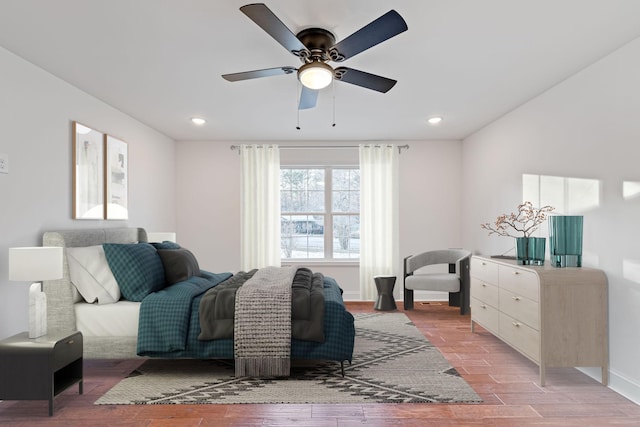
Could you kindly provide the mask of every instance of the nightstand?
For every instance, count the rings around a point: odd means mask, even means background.
[[[83,338],[81,332],[65,333],[51,333],[35,339],[29,339],[27,331],[0,341],[0,400],[49,400],[49,416],[53,415],[54,405],[54,397],[74,384],[79,383],[79,393],[83,394]]]

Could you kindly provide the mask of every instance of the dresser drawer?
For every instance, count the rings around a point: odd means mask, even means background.
[[[471,314],[472,320],[480,324],[492,333],[497,335],[499,330],[499,313],[497,309],[471,296],[470,304],[471,306]]]
[[[540,332],[517,320],[503,313],[500,313],[499,320],[499,337],[517,349],[537,363],[540,363]]]
[[[499,276],[498,273],[498,264],[483,259],[479,259],[472,256],[470,264],[470,275],[477,278],[482,281],[494,284],[497,284]]]
[[[539,301],[539,284],[537,275],[533,272],[507,266],[501,265],[499,267],[499,281],[501,289],[506,289],[516,294],[525,296],[534,301]]]
[[[497,308],[499,305],[499,296],[498,287],[493,284],[487,283],[476,278],[472,276],[471,281],[471,296],[487,304]]]
[[[500,289],[499,294],[500,305],[499,303],[500,311],[537,330],[540,330],[539,313],[539,303],[519,294],[511,292],[505,289]]]

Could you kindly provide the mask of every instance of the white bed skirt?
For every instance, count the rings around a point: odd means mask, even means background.
[[[91,304],[82,302],[74,304],[77,329],[86,337],[137,337],[138,331],[138,321],[141,302],[122,301],[112,304]]]

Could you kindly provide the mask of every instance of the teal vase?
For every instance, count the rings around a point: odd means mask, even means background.
[[[554,215],[549,217],[550,262],[553,267],[581,267],[582,263],[583,218],[583,216],[572,216]]]
[[[543,265],[545,256],[545,247],[546,239],[543,237],[521,237],[516,239],[516,247],[517,263],[521,265]]]

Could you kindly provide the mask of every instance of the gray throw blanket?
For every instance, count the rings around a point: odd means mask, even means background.
[[[207,340],[233,338],[236,293],[239,288],[256,273],[256,269],[246,272],[240,272],[234,275],[217,286],[207,291],[200,301],[199,308],[200,333],[197,338],[200,340]]]
[[[321,343],[325,341],[324,330],[325,299],[324,294],[324,276],[320,273],[313,273],[307,268],[298,268],[292,283],[291,308],[291,334],[293,339],[317,342]],[[199,310],[200,332],[198,336],[198,340],[228,339],[234,337],[235,298],[237,290],[258,271],[252,270],[248,272],[240,272],[211,289],[207,291],[200,301]]]
[[[292,337],[295,339],[319,342],[321,343],[325,341],[324,330],[324,316],[325,308],[324,285],[324,276],[320,273],[312,273],[312,271],[306,268],[298,268],[292,284]]]
[[[240,377],[244,376],[265,377],[274,377],[289,376],[290,372],[291,316],[291,285],[297,268],[266,267],[259,270],[236,293],[234,332],[235,376]]]
[[[320,273],[314,273],[307,268],[297,268],[291,282],[289,278],[290,271],[286,274],[291,290],[289,315],[291,320],[290,327],[290,338],[321,343],[325,341],[324,330],[325,301],[324,290],[324,276]],[[248,272],[240,272],[206,292],[200,301],[199,310],[200,332],[197,339],[206,340],[234,338],[235,333],[237,296],[238,292],[246,282],[253,278],[258,270],[252,270]],[[256,319],[267,329],[272,328],[267,321],[265,316],[258,316],[250,303],[247,308],[248,323]],[[268,374],[264,369],[265,361],[239,362],[245,365],[250,364],[263,366],[259,374],[255,372],[251,374],[245,372],[244,376],[277,376],[272,372]],[[265,348],[269,347],[272,340],[269,330],[265,330],[262,339],[267,342]],[[258,275],[259,280],[273,280],[267,277],[278,269],[270,271],[266,271]],[[260,289],[270,297],[269,284]],[[265,302],[265,298],[260,298],[261,305]],[[267,310],[270,316],[271,310]]]

